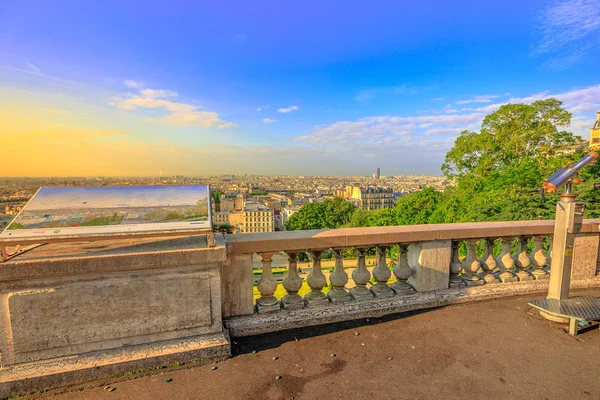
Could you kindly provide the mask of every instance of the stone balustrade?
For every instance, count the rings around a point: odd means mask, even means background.
[[[233,275],[228,281],[236,284],[224,288],[224,317],[232,317],[256,313],[261,314],[306,308],[327,307],[352,302],[362,302],[451,288],[475,287],[485,285],[548,280],[551,257],[551,239],[554,225],[553,221],[519,221],[510,222],[450,224],[361,228],[231,235],[226,238],[227,253],[239,257],[245,257],[246,263],[223,269],[224,276]],[[577,277],[595,276],[598,258],[598,221],[586,219],[582,231],[576,238],[572,276]],[[289,257],[289,268],[282,284],[286,294],[277,299],[274,295],[278,287],[271,271],[271,257],[279,252]],[[253,303],[252,286],[246,278],[251,272],[251,254],[257,254],[262,258],[263,274],[257,286],[260,297]],[[311,290],[302,297],[298,294],[304,281],[297,272],[298,255],[302,251],[310,256],[311,272],[303,279]],[[328,275],[322,272],[322,258],[324,251],[331,251],[335,258],[333,270]],[[356,256],[351,274],[347,273],[344,264],[344,250],[355,248]],[[365,259],[368,249],[376,249],[376,262],[374,268],[367,268]],[[389,251],[393,247],[397,256],[395,260],[390,260]]]

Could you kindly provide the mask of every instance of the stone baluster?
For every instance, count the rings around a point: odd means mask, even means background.
[[[545,267],[544,268],[545,271],[549,274],[550,274],[550,267],[552,262],[552,258],[553,254],[552,255],[553,245],[553,238],[554,237],[550,236],[550,245],[548,250],[546,254],[547,262]]]
[[[517,277],[513,275],[512,270],[515,264],[514,259],[510,252],[510,246],[512,238],[508,237],[501,238],[502,242],[502,249],[496,260],[501,272],[498,277],[503,283],[510,282],[514,282],[519,281]]]
[[[391,272],[387,266],[386,251],[390,246],[379,246],[375,246],[377,247],[378,258],[376,267],[373,270],[373,277],[375,278],[376,284],[371,286],[371,291],[376,298],[383,298],[392,297],[394,294],[393,290],[387,285],[387,281],[391,278]]]
[[[534,236],[534,247],[532,251],[531,258],[531,264],[535,267],[531,273],[536,280],[540,280],[549,279],[549,275],[544,269],[547,263],[547,258],[543,251],[543,242],[546,236],[541,236],[537,235],[539,236]]]
[[[262,266],[262,274],[257,284],[257,288],[261,295],[261,297],[256,300],[257,313],[263,313],[272,312],[280,310],[280,306],[278,301],[274,294],[277,288],[277,283],[272,272],[272,256],[277,253],[273,252],[268,252],[266,253],[260,253]]]
[[[302,298],[298,293],[302,286],[303,279],[298,275],[297,258],[297,253],[293,252],[288,252],[288,260],[289,262],[288,271],[283,280],[283,286],[288,294],[281,299],[282,307],[285,309],[298,309],[303,308],[304,303]]]
[[[462,270],[462,264],[459,259],[459,252],[460,241],[452,241],[452,260],[450,266],[449,288],[456,288],[463,287],[465,284],[461,277],[459,275]]]
[[[477,286],[482,285],[485,283],[477,274],[477,273],[481,267],[481,263],[476,256],[476,250],[478,239],[467,239],[467,255],[463,261],[462,265],[464,272],[462,277],[465,281],[468,286]]]
[[[311,251],[309,252],[313,266],[310,273],[307,278],[307,282],[311,290],[305,297],[305,302],[308,307],[316,307],[330,304],[327,297],[321,290],[326,286],[327,282],[326,278],[321,269],[321,259],[323,251]]]
[[[527,281],[535,279],[527,270],[531,263],[531,261],[527,252],[526,248],[529,238],[521,236],[519,239],[519,247],[517,255],[515,259],[515,264],[519,270],[516,275],[520,281]]]
[[[495,277],[494,273],[497,268],[497,263],[493,256],[493,252],[494,240],[490,238],[485,239],[485,249],[484,254],[480,261],[483,271],[481,278],[487,283],[497,283],[501,282]]]
[[[412,275],[412,270],[408,264],[408,245],[404,244],[398,244],[399,248],[398,260],[392,272],[396,278],[398,280],[390,285],[390,286],[396,295],[401,295],[412,294],[416,292],[407,282],[408,278]]]
[[[338,248],[333,249],[335,256],[335,266],[333,271],[330,275],[330,281],[333,289],[328,294],[329,300],[334,304],[342,303],[352,301],[345,287],[348,281],[348,276],[344,269],[343,263],[344,251],[345,250]]]
[[[350,296],[355,301],[360,301],[371,300],[373,296],[369,289],[366,288],[367,283],[370,281],[371,275],[369,271],[366,267],[365,258],[367,248],[361,247],[357,247],[358,256],[357,257],[357,265],[352,274],[352,278],[355,284],[354,288],[350,289]]]

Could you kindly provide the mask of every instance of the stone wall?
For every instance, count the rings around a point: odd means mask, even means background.
[[[101,251],[90,251],[90,244],[60,244],[44,246],[2,264],[0,270],[0,348],[2,364],[0,371],[0,396],[35,389],[41,381],[50,386],[54,379],[62,385],[102,376],[97,367],[103,367],[107,374],[114,374],[122,363],[128,370],[135,364],[136,369],[154,367],[170,360],[185,361],[206,356],[223,357],[230,355],[229,344],[222,325],[221,294],[221,269],[226,256],[222,240],[216,248],[208,248],[201,238],[190,239],[140,240],[136,243],[128,241],[98,242]],[[122,356],[125,347],[127,355],[126,364]]]

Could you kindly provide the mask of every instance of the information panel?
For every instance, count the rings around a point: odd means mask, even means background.
[[[103,186],[81,187],[45,187],[40,189],[0,235],[0,239],[99,235],[180,230],[212,230],[210,199],[210,190],[208,186]]]

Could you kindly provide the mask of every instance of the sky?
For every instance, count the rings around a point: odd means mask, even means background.
[[[177,175],[258,174],[283,175],[371,175],[379,166],[382,175],[438,175],[445,155],[463,129],[478,130],[484,116],[507,103],[527,103],[547,97],[558,97],[573,114],[571,131],[587,138],[600,104],[600,0],[408,1],[222,1],[218,2],[190,1],[23,1],[0,1],[0,176],[52,176]]]

